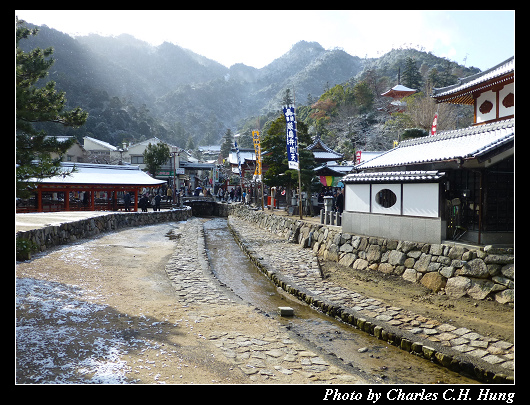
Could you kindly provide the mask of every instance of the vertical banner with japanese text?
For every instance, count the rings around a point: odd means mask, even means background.
[[[290,104],[292,105],[287,106],[283,106],[283,111],[286,121],[286,143],[287,149],[288,165],[289,169],[299,169],[299,160],[296,129],[295,110],[294,105]]]
[[[260,135],[258,130],[254,130],[256,131],[252,131],[253,142],[256,156],[256,166],[254,174],[254,181],[261,181],[261,176],[262,172],[261,167],[261,154]]]
[[[235,148],[236,150],[236,154],[238,166],[239,176],[241,181],[242,175],[241,165],[240,156],[240,152],[239,148],[237,144],[237,141],[234,141]]]
[[[432,136],[436,135],[437,129],[438,113],[435,113],[435,114],[431,128],[431,136]]]
[[[355,164],[360,164],[361,162],[361,158],[362,152],[361,150],[357,150],[356,153],[356,159]]]

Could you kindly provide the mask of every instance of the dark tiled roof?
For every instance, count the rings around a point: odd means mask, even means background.
[[[444,176],[445,172],[431,171],[394,171],[392,172],[379,172],[359,173],[349,174],[341,180],[345,183],[391,182],[406,182],[429,181],[435,181]]]

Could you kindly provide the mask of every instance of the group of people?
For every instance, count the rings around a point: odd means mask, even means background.
[[[151,206],[153,207],[153,211],[160,211],[160,207],[163,196],[165,196],[167,201],[171,203],[173,200],[173,191],[171,187],[164,188],[166,189],[161,188],[151,192],[145,189],[143,193],[140,196],[138,203],[138,208],[140,208],[142,212],[147,212],[148,207]],[[129,192],[125,192],[123,199],[124,203],[124,210],[127,212],[131,211],[134,197],[134,195]],[[176,198],[177,203],[180,196],[180,193],[177,193]]]
[[[229,191],[220,187],[219,188],[216,195],[218,201],[240,202],[242,201],[247,202],[246,199],[247,193],[244,189],[243,191],[240,186],[236,186],[238,187],[233,188]]]
[[[340,188],[334,190],[332,187],[325,188],[319,193],[318,200],[319,204],[324,202],[324,196],[333,196],[333,202],[332,204],[333,210],[342,213],[344,208],[344,189]]]

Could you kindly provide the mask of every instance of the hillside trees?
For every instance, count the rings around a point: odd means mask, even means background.
[[[24,21],[16,19],[16,165],[16,191],[18,197],[27,197],[34,185],[28,181],[33,178],[40,179],[51,177],[59,174],[61,157],[69,148],[75,140],[63,142],[59,141],[54,137],[46,137],[47,133],[43,130],[37,130],[34,124],[44,122],[58,124],[67,127],[78,127],[84,124],[87,118],[87,113],[78,107],[71,110],[65,110],[66,99],[64,93],[56,90],[54,81],[49,81],[41,87],[37,87],[37,82],[48,75],[48,71],[54,62],[50,57],[54,53],[52,48],[43,49],[36,48],[29,52],[25,52],[19,47],[20,41],[36,35],[39,30],[26,28]],[[52,153],[56,153],[60,156],[54,159],[50,157]]]
[[[287,88],[291,89],[291,99],[296,94],[298,120],[306,122],[312,135],[317,133],[332,147],[349,154],[357,147],[390,147],[381,128],[388,115],[380,111],[385,100],[379,95],[397,83],[398,71],[404,72],[407,58],[412,58],[424,84],[437,87],[451,84],[458,77],[476,73],[479,69],[462,66],[429,53],[414,49],[394,49],[377,58],[360,58],[336,49],[327,50],[318,44],[304,41],[294,45],[290,51],[259,70],[239,63],[229,68],[170,43],[153,46],[129,36],[104,37],[94,34],[74,38],[43,25],[38,36],[30,36],[20,44],[23,51],[29,52],[36,47],[44,49],[53,45],[55,62],[48,77],[57,83],[56,89],[67,93],[68,99],[65,109],[80,107],[89,114],[86,124],[77,129],[51,123],[37,123],[34,128],[58,135],[88,136],[119,146],[124,141],[133,143],[154,137],[184,148],[191,135],[195,145],[219,143],[226,127],[245,135],[248,129],[265,128],[263,122],[256,126],[256,116],[260,115],[266,123],[276,113]],[[321,99],[323,88],[326,95]],[[245,136],[246,143],[251,137]]]
[[[406,130],[414,128],[423,130],[424,135],[430,133],[431,127],[435,113],[438,112],[438,131],[451,130],[471,125],[473,118],[472,106],[462,105],[457,105],[446,103],[437,104],[432,97],[427,95],[431,92],[428,90],[425,92],[418,92],[402,99],[407,103],[407,109],[403,112],[393,113],[390,119],[385,123],[385,127],[389,130],[403,135]],[[421,135],[421,131],[409,131],[399,138],[403,139],[413,136],[413,132],[417,136]]]

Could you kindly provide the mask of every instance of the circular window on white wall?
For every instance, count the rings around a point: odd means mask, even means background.
[[[395,204],[397,200],[397,196],[396,195],[392,190],[388,189],[385,189],[381,190],[376,194],[375,199],[376,203],[385,208],[387,208],[391,207]]]

